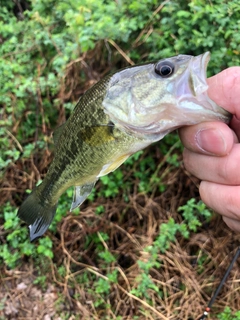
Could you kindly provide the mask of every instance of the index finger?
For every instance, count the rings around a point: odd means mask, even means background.
[[[213,100],[220,106],[227,110],[234,115],[240,120],[240,67],[232,67],[228,68],[217,74],[207,80],[209,87],[208,91],[209,97]]]

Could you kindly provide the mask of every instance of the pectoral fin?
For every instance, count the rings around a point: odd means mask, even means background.
[[[70,211],[71,211],[80,206],[88,196],[91,192],[96,182],[95,180],[93,183],[89,183],[81,186],[76,186],[74,190],[73,200],[72,203]]]
[[[118,167],[128,159],[129,155],[130,154],[125,154],[127,155],[123,155],[117,158],[112,162],[108,163],[109,164],[104,165],[102,169],[98,175],[98,177],[100,177],[106,175],[111,172],[115,171]]]

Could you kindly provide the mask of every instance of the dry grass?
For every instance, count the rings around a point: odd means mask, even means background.
[[[201,315],[213,292],[220,281],[231,260],[239,242],[239,236],[227,228],[218,216],[214,217],[210,223],[204,225],[187,240],[179,236],[177,240],[165,254],[159,253],[158,259],[161,263],[161,268],[151,268],[150,275],[153,282],[158,288],[161,294],[149,289],[149,299],[138,297],[130,292],[137,287],[140,271],[137,261],[148,261],[149,255],[144,249],[152,244],[159,232],[159,226],[172,216],[177,223],[183,220],[177,209],[191,198],[198,198],[197,180],[187,174],[182,166],[175,168],[166,163],[157,146],[153,146],[144,153],[150,152],[158,163],[162,163],[158,176],[164,177],[161,182],[167,186],[166,191],[161,194],[155,190],[146,195],[137,192],[138,181],[133,177],[132,172],[125,171],[125,179],[130,179],[133,185],[127,204],[120,193],[115,199],[98,198],[93,204],[84,203],[79,215],[68,214],[60,223],[56,235],[46,232],[53,242],[54,259],[37,262],[25,256],[16,269],[10,271],[3,263],[0,267],[0,319],[42,320],[79,319],[94,320],[115,319],[128,320],[132,319],[147,320],[154,319],[185,320],[196,319]],[[37,151],[29,160],[19,160],[9,165],[0,183],[0,205],[10,202],[12,206],[18,207],[21,203],[26,189],[32,189],[37,181],[43,177],[52,158],[51,151]],[[78,61],[73,61],[66,69],[66,74],[59,96],[60,101],[75,100],[84,90],[108,71],[96,56],[97,51]],[[228,306],[234,311],[240,310],[239,292],[240,288],[239,260],[234,266],[228,279],[215,302],[211,319],[216,319],[216,314],[223,311],[224,307]],[[96,301],[102,297],[95,289],[94,285],[98,278],[106,279],[106,274],[114,270],[118,270],[118,282],[111,285],[110,292],[105,298],[105,303],[96,307]],[[86,238],[94,234],[98,234],[101,244],[116,257],[116,262],[105,265],[99,262],[97,246],[92,242],[86,247]],[[83,87],[81,83],[79,68],[85,68],[88,80]],[[46,278],[43,282],[44,288],[34,283],[34,280],[39,279],[39,269]],[[63,122],[66,116],[64,108],[60,104],[58,124]],[[0,241],[5,242],[6,232],[0,227]],[[104,213],[96,215],[95,210],[101,204],[104,208]],[[96,74],[88,70],[94,70],[94,61],[98,62],[99,72]],[[50,128],[43,127],[38,129],[50,135]],[[66,273],[62,276],[57,269],[63,265]],[[109,238],[106,242],[100,232],[108,234]],[[16,122],[13,132],[18,130]],[[198,262],[202,260],[201,271]],[[100,182],[96,188],[101,188]]]
[[[161,295],[149,289],[149,299],[140,298],[132,294],[131,290],[136,288],[140,271],[137,260],[148,262],[149,254],[144,251],[145,247],[153,244],[161,224],[171,217],[180,222],[182,217],[177,213],[178,207],[197,194],[196,180],[186,175],[182,166],[171,170],[164,181],[168,186],[167,190],[161,194],[150,195],[138,194],[135,190],[129,197],[130,201],[126,204],[121,195],[113,199],[99,199],[90,206],[84,205],[80,215],[69,215],[60,223],[58,233],[59,237],[55,237],[48,232],[54,244],[54,261],[46,259],[41,271],[46,275],[45,289],[32,283],[38,276],[37,264],[30,259],[21,262],[21,266],[13,270],[8,270],[3,264],[1,268],[1,280],[0,301],[2,301],[2,312],[4,319],[65,319],[63,315],[70,319],[115,319],[120,316],[124,319],[133,319],[135,315],[140,319],[195,319],[200,315],[224,273],[235,251],[239,238],[224,225],[218,216],[186,240],[180,237],[165,254],[159,254],[161,268],[152,268],[150,274],[153,282],[160,289]],[[44,155],[38,155],[37,170],[32,160],[15,164],[8,169],[2,182],[2,201],[9,201],[16,206],[25,188],[31,187],[51,158],[47,151]],[[234,267],[214,306],[213,315],[223,310],[226,305],[234,311],[240,310],[239,288],[240,290],[239,261]],[[98,293],[90,292],[89,288],[94,288],[94,279],[106,279],[106,274],[114,270],[119,270],[118,283],[111,286],[110,294],[106,296],[106,302],[110,306],[94,306],[99,297]],[[98,265],[97,247],[92,243],[86,248],[85,238],[94,233],[98,233],[104,247],[117,257],[117,261],[106,266]],[[95,209],[102,204],[106,211],[101,215],[95,215]],[[66,271],[64,276],[59,275],[57,268],[63,265]],[[197,263],[204,255],[209,259],[204,259],[201,272]],[[107,243],[102,239],[100,232],[108,233],[109,237]],[[79,280],[84,273],[89,276],[86,282],[80,283]]]

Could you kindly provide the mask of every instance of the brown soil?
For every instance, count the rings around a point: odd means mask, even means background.
[[[163,182],[167,187],[166,192],[145,195],[136,193],[136,185],[129,197],[129,203],[125,203],[121,194],[114,199],[99,199],[91,205],[84,204],[80,214],[76,216],[69,213],[59,225],[59,238],[47,232],[54,244],[54,260],[46,259],[42,271],[46,278],[43,287],[33,283],[38,277],[38,268],[32,259],[23,259],[15,270],[9,270],[2,264],[1,268],[0,309],[1,319],[134,319],[134,315],[141,319],[195,319],[201,315],[214,290],[225,272],[236,249],[239,237],[227,228],[218,216],[214,217],[210,223],[204,225],[186,241],[181,235],[165,254],[159,253],[161,268],[152,268],[151,273],[152,281],[160,289],[161,295],[149,289],[149,299],[138,297],[129,292],[137,286],[137,281],[140,271],[137,260],[148,261],[150,255],[143,250],[147,246],[152,245],[158,234],[159,226],[172,216],[177,223],[183,220],[177,212],[178,207],[197,195],[197,180],[187,174],[182,166],[178,168],[170,168],[167,164],[162,166],[161,176],[164,170],[168,170]],[[38,164],[38,170],[32,160],[11,165],[6,172],[2,185],[4,189],[2,200],[16,204],[26,188],[32,187],[43,169],[49,162],[51,157],[47,150]],[[215,319],[214,314],[222,311],[226,305],[234,311],[240,310],[239,290],[240,286],[239,260],[235,265],[227,281],[215,302],[211,319]],[[109,234],[109,241],[101,240],[104,247],[117,257],[117,261],[107,268],[99,264],[96,247],[91,243],[86,249],[84,245],[86,236],[102,232]],[[96,279],[105,279],[105,274],[118,269],[118,283],[111,286],[110,294],[105,297],[109,308],[95,305],[96,300],[100,297],[98,293],[89,291]],[[106,212],[100,215],[95,215],[95,209],[102,204]],[[79,283],[79,275],[89,274],[89,280],[84,283]],[[65,276],[59,276],[57,269],[61,265],[65,267],[66,272]],[[205,256],[209,258],[203,260],[202,270],[199,269],[197,261]],[[158,146],[153,146],[145,152],[153,152]],[[25,165],[31,174],[25,174]],[[0,236],[4,237],[3,228]],[[100,182],[97,188],[102,188]]]

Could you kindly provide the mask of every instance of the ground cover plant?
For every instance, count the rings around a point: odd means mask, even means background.
[[[52,131],[66,120],[80,95],[107,73],[126,66],[183,53],[196,55],[209,50],[213,54],[208,70],[209,76],[233,65],[239,65],[240,45],[240,5],[238,0],[226,1],[219,0],[163,1],[147,0],[143,1],[77,0],[60,1],[54,0],[14,0],[0,3],[0,68],[1,72],[0,95],[0,310],[0,319],[195,319],[200,315],[220,280],[239,242],[239,236],[228,229],[219,218],[201,203],[198,193],[198,181],[184,170],[181,160],[182,147],[176,134],[169,135],[160,142],[134,155],[121,167],[113,173],[101,179],[87,201],[79,209],[69,212],[72,195],[71,189],[61,197],[56,216],[46,235],[32,244],[29,240],[27,227],[16,216],[17,209],[32,188],[43,179],[53,155]],[[211,319],[240,319],[240,277],[238,260],[232,271],[214,306]]]

